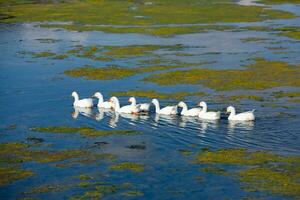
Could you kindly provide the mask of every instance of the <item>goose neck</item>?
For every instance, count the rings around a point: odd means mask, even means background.
[[[154,102],[156,113],[159,113],[160,111],[160,106],[158,101],[156,101]]]
[[[120,109],[120,104],[118,99],[116,98],[114,98],[113,104],[114,102],[115,111],[119,111]]]

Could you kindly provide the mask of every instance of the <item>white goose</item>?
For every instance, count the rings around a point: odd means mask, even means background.
[[[199,114],[200,115],[198,115],[200,119],[215,120],[221,119],[220,118],[220,114],[219,110],[218,112],[212,112],[214,111],[207,112],[207,104],[203,101],[199,103],[199,106],[203,107],[202,108],[202,109]]]
[[[92,98],[88,98],[79,100],[79,96],[77,92],[73,91],[71,96],[75,97],[74,98],[73,106],[75,107],[88,108],[93,107],[93,100]]]
[[[188,109],[187,104],[182,101],[178,103],[178,107],[182,107],[181,115],[184,116],[198,116],[201,110],[201,108],[196,108]]]
[[[254,121],[255,119],[254,112],[255,110],[245,112],[237,114],[236,115],[236,111],[234,107],[233,106],[229,106],[228,108],[227,106],[227,113],[231,113],[230,114],[228,118],[228,120],[237,121]]]
[[[167,106],[161,109],[160,108],[159,101],[156,99],[152,99],[151,103],[152,102],[155,106],[155,109],[157,114],[168,115],[176,115],[177,113],[177,105],[175,106]]]
[[[113,105],[112,102],[106,101],[103,100],[103,95],[99,92],[97,92],[92,96],[98,98],[98,102],[97,107],[100,108],[104,108],[108,109],[112,108]]]
[[[137,108],[139,112],[149,112],[150,106],[150,105],[151,104],[147,103],[136,104],[136,100],[135,97],[130,97],[129,99],[129,103],[130,101],[132,106],[136,106],[136,108]]]
[[[138,108],[137,110],[136,106],[129,105],[121,107],[120,108],[120,104],[119,101],[117,97],[114,96],[110,98],[110,102],[112,102],[114,110],[116,111],[114,112],[121,113],[127,113],[129,114],[134,113],[138,113]]]

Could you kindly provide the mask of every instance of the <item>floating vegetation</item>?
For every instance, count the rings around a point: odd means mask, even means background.
[[[48,57],[52,57],[56,56],[56,54],[51,52],[46,51],[44,52],[33,53],[31,54],[33,58],[37,58]]]
[[[131,197],[135,197],[144,196],[144,193],[138,190],[129,190],[131,191],[123,192],[122,195],[124,196]]]
[[[272,40],[268,38],[251,37],[247,37],[249,38],[244,38],[240,40],[243,42],[253,42],[260,43],[264,43],[269,40]]]
[[[38,132],[55,133],[79,133],[84,136],[89,137],[109,136],[112,135],[133,135],[142,133],[134,130],[97,130],[93,128],[87,127],[77,127],[59,126],[52,126],[48,127],[38,127],[32,128],[29,130]]]
[[[11,124],[7,126],[3,129],[8,130],[15,130],[17,128],[17,124]]]
[[[33,172],[26,170],[22,170],[20,164],[27,162],[52,163],[60,162],[64,162],[59,164],[66,164],[66,160],[70,164],[78,163],[83,164],[95,163],[98,161],[103,161],[105,158],[110,160],[115,158],[115,156],[111,154],[103,153],[91,153],[93,152],[77,149],[71,149],[55,151],[45,150],[32,150],[29,145],[21,143],[12,143],[1,143],[0,146],[0,184],[7,184],[20,179],[26,178],[33,175]]]
[[[22,51],[18,52],[18,54],[23,55],[29,55],[33,57],[31,58],[50,58],[60,60],[67,58],[68,58],[68,55],[64,54],[58,54],[51,52],[47,51],[41,52],[33,52]]]
[[[255,95],[250,95],[242,94],[240,95],[235,95],[227,97],[225,97],[229,99],[228,100],[232,101],[236,101],[244,99],[257,101],[261,101],[259,102],[265,101],[265,99],[263,97]]]
[[[226,172],[227,171],[223,169],[218,167],[214,167],[210,166],[210,167],[201,168],[200,171],[207,173],[210,173],[220,175],[226,176],[229,174]]]
[[[116,92],[112,92],[111,95],[114,96],[128,96],[143,97],[153,99],[151,98],[166,99],[171,99],[182,100],[186,97],[191,96],[201,96],[201,97],[206,95],[206,93],[202,92],[182,92],[166,93],[158,92],[154,90],[131,90],[133,91]]]
[[[29,191],[24,194],[32,194],[49,193],[55,193],[64,191],[69,189],[73,186],[71,185],[60,185],[57,184],[53,185],[45,185],[34,187]]]
[[[128,32],[152,34],[169,34],[190,33],[199,32],[199,26],[171,27],[162,27],[154,28],[150,25],[181,24],[188,24],[234,22],[248,22],[261,21],[269,19],[286,19],[296,17],[292,13],[283,11],[274,10],[256,6],[243,6],[235,4],[230,0],[226,0],[221,2],[217,0],[207,1],[200,1],[192,0],[187,2],[178,0],[172,1],[153,0],[151,5],[140,3],[135,3],[131,1],[107,1],[109,0],[99,1],[88,0],[86,1],[77,1],[58,3],[38,3],[34,4],[26,2],[22,3],[17,3],[1,4],[0,14],[5,17],[1,17],[3,22],[39,22],[43,21],[68,22],[74,22],[69,29],[76,30],[100,30],[110,32]],[[92,26],[100,23],[104,25],[139,25],[142,27],[133,28],[124,30],[110,27]],[[134,5],[138,8],[133,10],[128,9]],[[136,16],[144,16],[142,17],[134,17]]]
[[[25,179],[29,177],[34,175],[34,173],[32,171],[28,170],[23,170],[21,169],[17,166],[13,166],[11,167],[0,167],[0,186],[6,185],[9,184],[18,180]],[[2,157],[0,154],[0,159],[1,159],[0,163],[2,166]]]
[[[195,159],[195,163],[210,164],[210,168],[202,168],[201,171],[211,173],[230,175],[238,179],[243,185],[243,189],[250,191],[254,191],[269,192],[273,194],[290,196],[294,196],[296,197],[300,195],[300,183],[298,182],[300,175],[300,157],[296,156],[283,156],[265,151],[257,151],[251,152],[244,149],[222,149],[214,152],[212,151],[200,152]],[[236,169],[231,173],[228,173],[222,170],[211,168],[215,165],[219,166],[222,165],[222,167],[236,165],[241,167]]]
[[[143,172],[144,170],[145,165],[144,164],[140,164],[131,162],[123,162],[125,163],[114,164],[116,165],[111,165],[110,168],[112,170],[127,170],[135,172]]]
[[[275,87],[286,86],[293,86],[297,87],[300,86],[300,79],[298,79],[300,73],[300,69],[299,65],[292,65],[285,62],[277,61],[269,61],[262,59],[256,59],[255,63],[247,65],[244,70],[229,69],[225,70],[201,69],[194,69],[166,72],[158,74],[151,75],[143,80],[156,83],[160,85],[194,84],[201,84],[212,89],[224,91],[225,90],[261,90]]]
[[[300,92],[286,92],[280,91],[278,92],[273,92],[273,93],[272,95],[276,98],[282,98],[286,97],[291,98],[300,97]]]
[[[40,38],[35,40],[39,41],[41,43],[55,43],[61,41],[60,39],[46,38]]]
[[[193,152],[189,150],[185,149],[179,149],[178,151],[183,155],[188,156],[192,154],[193,154]]]

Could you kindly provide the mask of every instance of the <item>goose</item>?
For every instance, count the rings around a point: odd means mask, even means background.
[[[114,112],[121,113],[127,113],[129,114],[134,113],[138,113],[138,108],[137,110],[136,106],[129,105],[121,107],[120,108],[120,104],[119,101],[117,97],[114,96],[110,98],[110,102],[112,102],[114,110],[116,111]]]
[[[71,96],[74,97],[74,101],[73,105],[74,107],[89,108],[93,107],[93,100],[92,98],[88,98],[79,100],[79,96],[77,92],[73,91]]]
[[[237,121],[253,121],[255,120],[254,111],[256,110],[253,110],[237,114],[236,115],[236,111],[234,107],[233,106],[229,106],[228,108],[227,106],[227,113],[231,113],[230,114],[228,118],[228,120]]]
[[[214,111],[207,112],[207,104],[203,101],[199,103],[199,106],[203,107],[202,108],[202,109],[199,114],[200,115],[198,115],[200,119],[215,120],[221,119],[220,118],[220,114],[219,110],[218,112],[212,112]]]
[[[97,98],[99,99],[98,102],[97,106],[98,108],[102,108],[111,109],[113,105],[112,102],[106,101],[103,100],[103,95],[99,92],[97,92],[92,96]]]
[[[201,110],[201,108],[196,108],[188,109],[187,104],[182,101],[178,103],[178,107],[182,107],[181,115],[184,116],[198,116]]]
[[[130,97],[129,99],[129,103],[130,101],[132,106],[136,106],[136,108],[137,108],[139,112],[149,112],[150,106],[150,105],[151,104],[147,103],[136,104],[136,100],[135,97]]]
[[[160,105],[158,100],[156,99],[152,99],[151,103],[152,102],[155,106],[155,109],[157,114],[168,115],[176,115],[177,113],[177,105],[175,106],[167,106],[161,109],[160,110]]]

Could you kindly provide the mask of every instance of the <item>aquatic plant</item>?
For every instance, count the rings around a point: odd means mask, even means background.
[[[129,135],[138,134],[142,133],[137,131],[131,130],[97,130],[93,128],[87,127],[77,127],[59,126],[51,126],[47,127],[38,127],[32,128],[29,130],[38,132],[55,133],[79,133],[84,136],[89,137],[109,136],[112,135]]]
[[[21,169],[17,166],[12,166],[10,167],[0,167],[0,186],[6,185],[18,180],[25,179],[34,175],[35,174],[31,171],[29,170],[23,170]],[[2,165],[2,159],[0,162]]]
[[[193,152],[187,149],[179,149],[178,151],[183,155],[188,156],[192,154],[193,154]]]
[[[275,98],[282,98],[286,97],[291,98],[300,97],[300,92],[287,92],[279,91],[277,92],[273,92],[272,96],[273,95]]]
[[[225,70],[201,69],[194,69],[166,72],[158,74],[151,75],[143,79],[145,81],[153,82],[161,85],[191,84],[201,84],[207,87],[217,90],[261,90],[275,87],[286,86],[293,86],[297,87],[300,86],[300,81],[298,77],[300,73],[300,67],[297,65],[292,65],[284,62],[278,61],[270,61],[262,59],[256,59],[255,63],[247,65],[244,70],[229,69]]]
[[[145,165],[143,164],[136,163],[130,162],[126,162],[122,163],[116,164],[110,166],[110,169],[113,170],[129,170],[135,172],[140,172],[144,171],[144,169]]]
[[[139,29],[131,30],[131,32],[146,32],[152,29],[151,25],[156,24],[164,25],[165,24],[187,24],[210,23],[233,22],[247,22],[260,21],[268,19],[274,19],[291,18],[295,17],[292,13],[264,8],[256,6],[242,6],[235,4],[230,0],[226,0],[221,2],[219,0],[205,1],[198,1],[194,0],[186,1],[178,1],[180,0],[168,1],[154,0],[151,5],[140,3],[135,3],[131,1],[107,1],[109,0],[99,1],[87,0],[85,1],[78,1],[55,3],[48,2],[47,4],[41,3],[34,3],[30,1],[19,3],[12,2],[8,3],[2,3],[0,13],[4,22],[39,22],[37,21],[73,22],[73,29],[83,30],[83,25],[96,25],[100,22],[105,25],[137,25],[146,26]],[[154,30],[160,34],[166,32],[185,33],[196,32],[192,27],[185,27],[185,29],[174,27],[171,28],[166,27]],[[101,27],[91,26],[86,28],[90,30],[104,29],[107,27]],[[137,9],[131,9],[133,5]],[[106,31],[112,31],[107,28]]]
[[[182,100],[186,97],[191,96],[201,96],[201,97],[206,95],[206,93],[202,92],[180,92],[166,93],[158,92],[154,90],[130,90],[132,91],[116,92],[112,92],[111,95],[114,96],[128,96],[143,97],[153,99],[151,98],[166,99],[171,99]]]
[[[236,101],[244,99],[252,100],[257,101],[265,101],[265,98],[261,97],[262,96],[252,95],[241,94],[239,95],[235,95],[227,97],[223,97],[225,98],[229,98],[227,99],[231,101]]]
[[[195,163],[208,164],[212,167],[222,165],[223,167],[227,165],[231,166],[233,165],[242,166],[244,167],[235,168],[233,172],[226,173],[222,170],[219,170],[202,168],[201,171],[211,173],[218,173],[232,176],[241,182],[244,189],[248,191],[255,191],[269,192],[273,194],[292,196],[296,197],[300,195],[300,185],[298,181],[300,174],[300,156],[283,156],[265,151],[248,151],[245,149],[221,149],[216,151],[210,151],[200,152],[195,158]]]
[[[131,191],[123,192],[122,194],[123,196],[132,197],[144,196],[144,193],[142,191],[136,190],[129,190]]]

